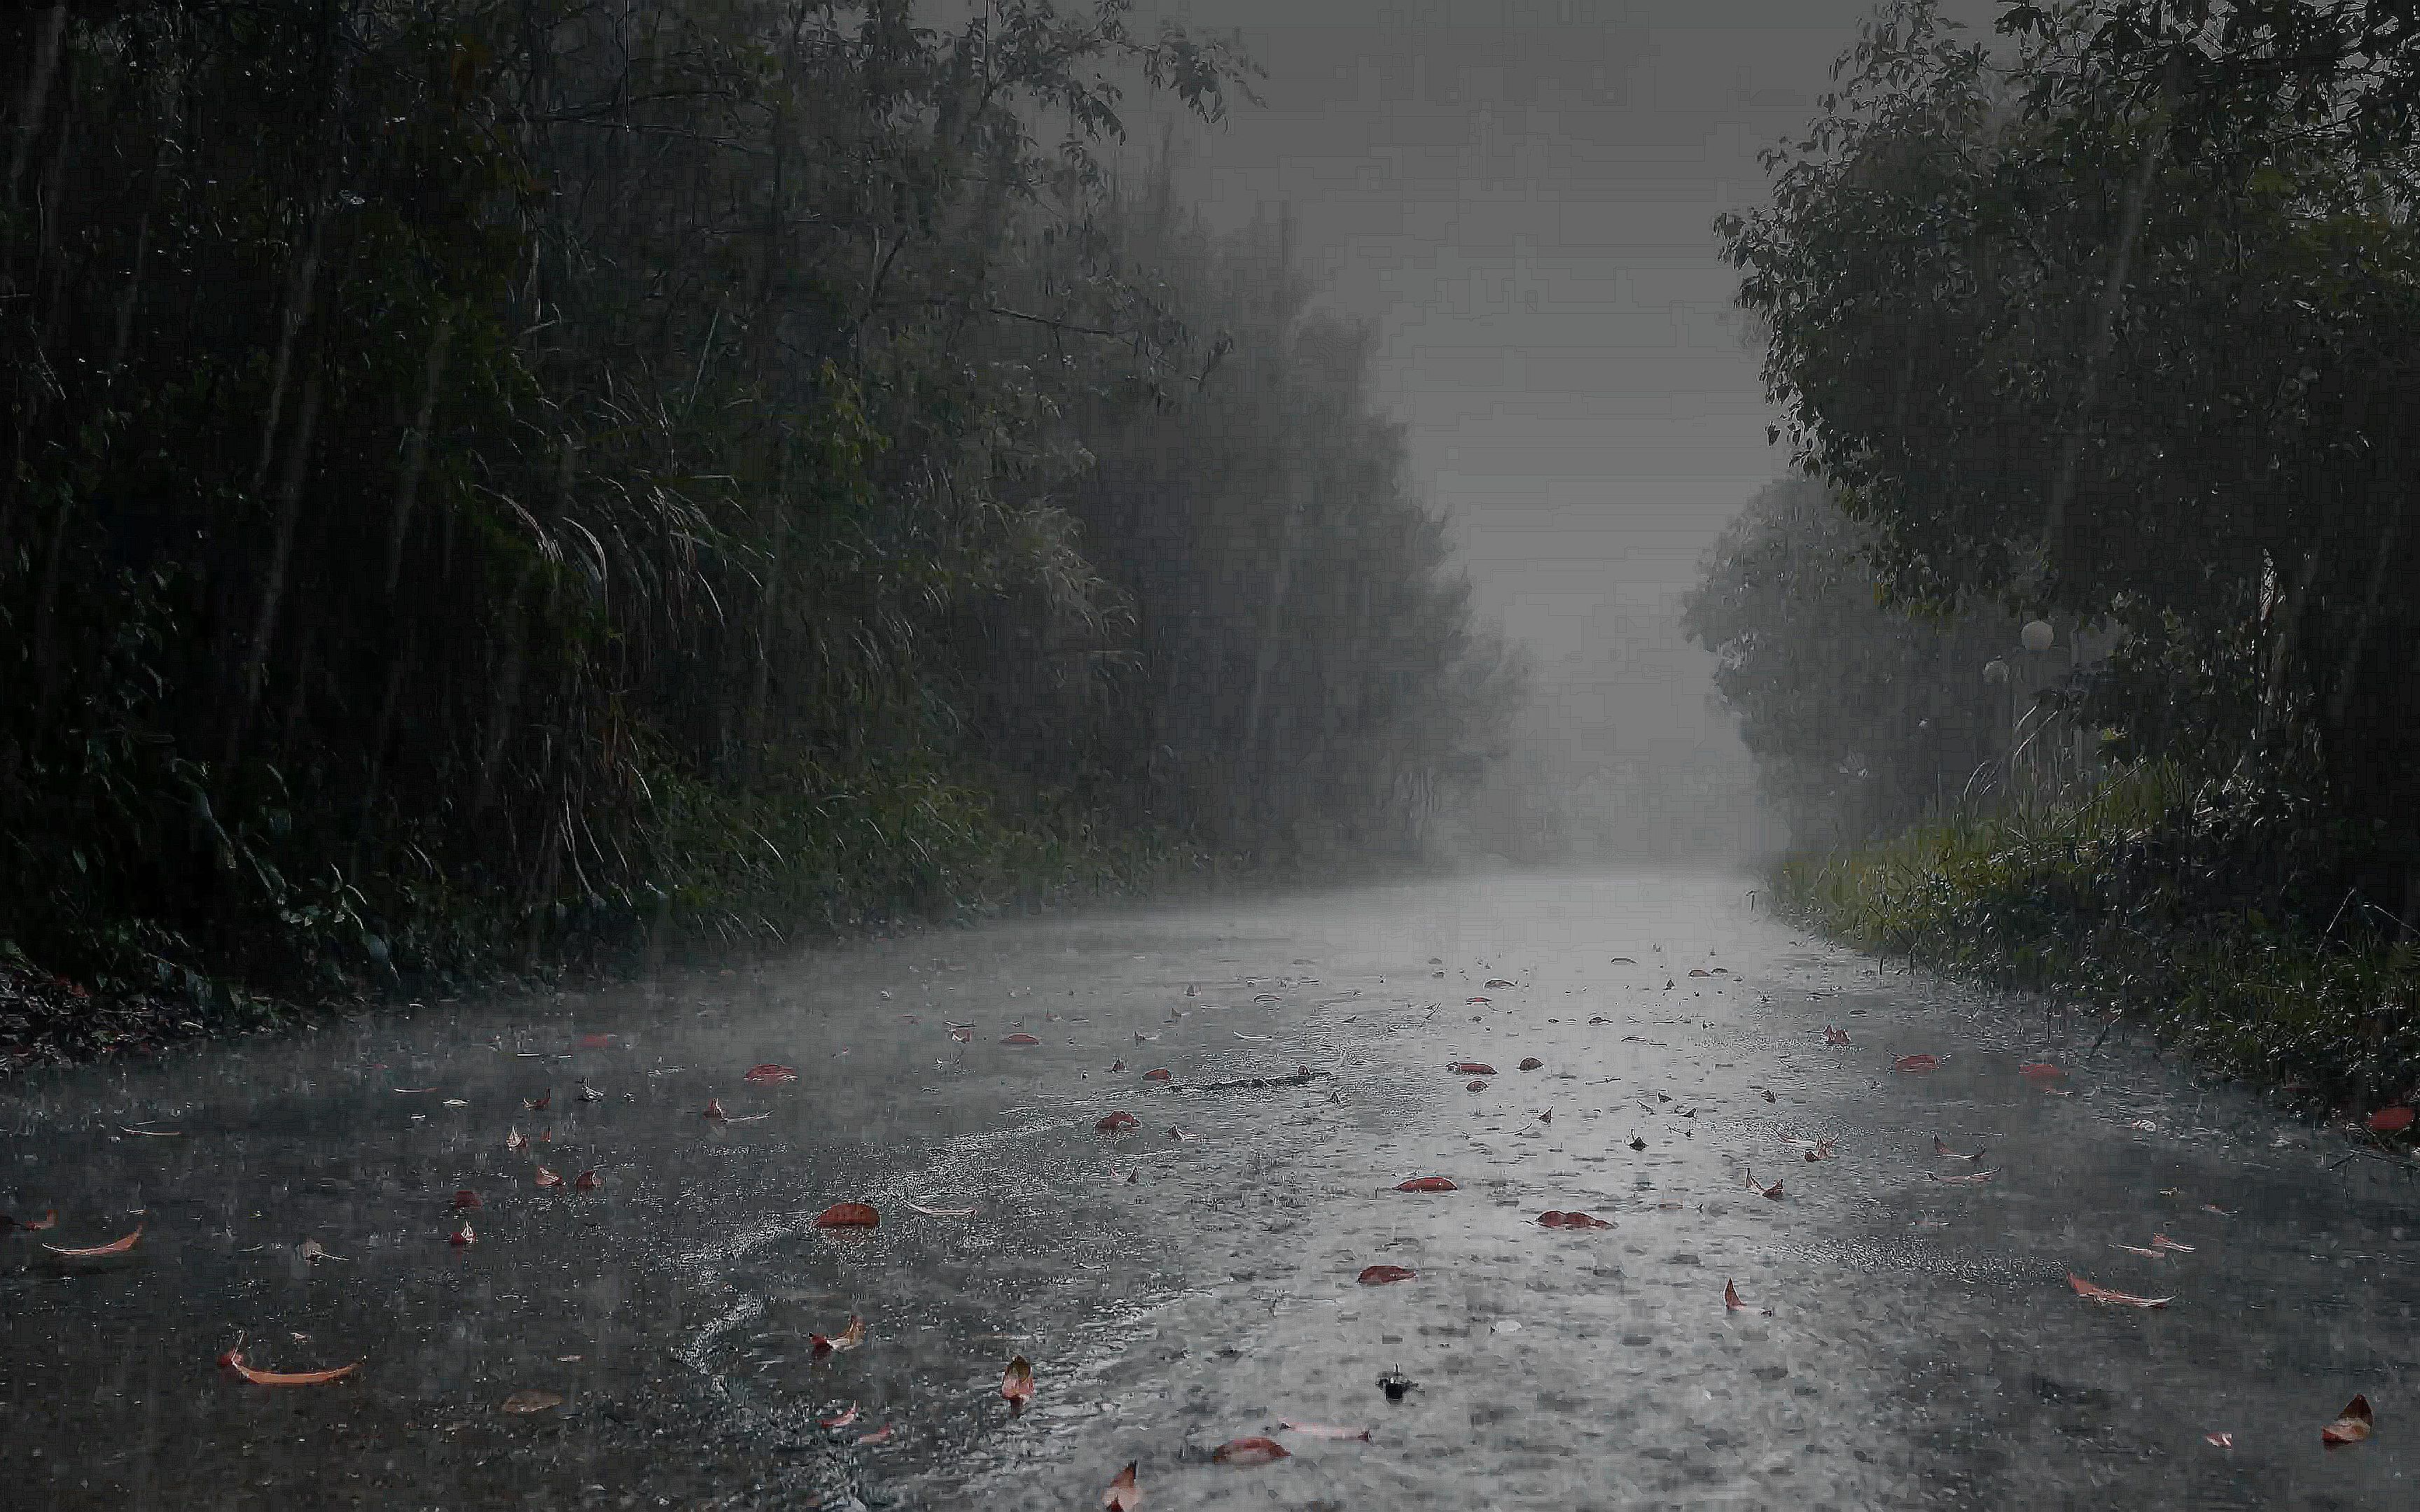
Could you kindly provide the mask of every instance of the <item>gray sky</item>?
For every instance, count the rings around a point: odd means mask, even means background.
[[[1241,108],[1227,128],[1179,136],[1184,178],[1218,224],[1248,222],[1257,206],[1292,202],[1301,253],[1330,279],[1330,302],[1378,323],[1386,401],[1409,426],[1415,483],[1454,514],[1481,607],[1549,660],[1614,636],[1657,640],[1658,607],[1693,579],[1698,557],[1732,512],[1782,465],[1762,433],[1771,419],[1710,225],[1715,214],[1762,195],[1758,150],[1805,123],[1870,0],[1196,0],[1176,12],[1197,28],[1236,28],[1264,68],[1266,109]],[[1668,738],[1705,736],[1705,662],[1698,653],[1643,644],[1625,651],[1640,675],[1618,702],[1637,706],[1631,732],[1668,723]]]

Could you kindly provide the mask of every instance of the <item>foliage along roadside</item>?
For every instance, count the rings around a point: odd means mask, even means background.
[[[1964,813],[1918,825],[1885,843],[1780,862],[1772,884],[1780,908],[1842,942],[1983,981],[2092,999],[2132,1015],[2215,1069],[2273,1086],[2318,1111],[2351,1114],[2408,1101],[2420,1079],[2420,954],[2374,911],[2355,906],[2330,919],[2302,911],[2304,890],[2288,857],[2249,864],[2262,841],[2283,839],[2293,827],[2281,820],[2269,837],[2243,835],[2173,766],[2129,768],[2075,801]]]

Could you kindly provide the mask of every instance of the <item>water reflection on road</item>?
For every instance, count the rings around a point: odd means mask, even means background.
[[[2412,1174],[2078,1018],[1890,974],[1754,914],[1742,882],[1718,877],[1515,874],[1006,924],[613,991],[434,1010],[151,1068],[31,1076],[0,1098],[0,1204],[21,1217],[58,1208],[59,1229],[0,1241],[0,1480],[49,1505],[872,1505],[1088,1507],[1130,1459],[1153,1507],[2397,1506],[2412,1504]],[[328,1387],[251,1387],[210,1365],[240,1335],[252,1365],[288,1371],[365,1360],[358,1377]],[[2377,1405],[2377,1438],[2331,1453],[2319,1431],[2357,1391]],[[36,1246],[112,1240],[140,1221],[145,1237],[124,1261],[59,1262]],[[1265,1433],[1295,1451],[1264,1468],[1207,1463],[1220,1442]],[[1013,1355],[1034,1363],[1036,1404],[1013,1420],[997,1388]],[[2158,1310],[2093,1304],[2070,1289],[2069,1276],[2174,1303]],[[844,1199],[881,1210],[872,1233],[812,1227]],[[1588,1211],[1612,1227],[1541,1228],[1544,1210]],[[538,1413],[500,1410],[526,1389],[566,1398]],[[1284,1421],[1372,1431],[1367,1441],[1282,1430]],[[1355,1281],[1373,1263],[1417,1273],[1379,1288]],[[796,1082],[743,1082],[765,1061],[796,1068]],[[1419,1175],[1450,1177],[1452,1193],[1394,1191]],[[1419,1384],[1390,1402],[1377,1380],[1398,1370]],[[859,1316],[862,1346],[819,1350]]]

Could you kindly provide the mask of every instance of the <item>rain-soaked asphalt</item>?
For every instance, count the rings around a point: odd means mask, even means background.
[[[1742,881],[1699,876],[1518,874],[1090,915],[910,937],[611,992],[426,1009],[149,1067],[34,1074],[0,1089],[0,1205],[21,1218],[57,1209],[55,1230],[0,1238],[0,1504],[33,1507],[1091,1507],[1130,1459],[1152,1508],[2406,1507],[2420,1504],[2420,1223],[2412,1168],[2275,1114],[2100,1024],[1896,974],[1756,915]],[[363,1362],[334,1385],[253,1386],[212,1365],[240,1337],[254,1367],[293,1372]],[[2320,1430],[2357,1392],[2375,1405],[2375,1438],[2331,1452]],[[1207,1462],[1207,1449],[1249,1434],[1284,1442],[1292,1458],[1250,1468]],[[1004,1362],[1022,1352],[1039,1378],[1034,1408],[1013,1421],[998,1392]],[[816,1231],[814,1215],[844,1199],[880,1210],[872,1234]],[[38,1246],[113,1241],[142,1226],[130,1257],[66,1263]],[[2069,1288],[2069,1273],[2169,1306],[2097,1306]],[[470,1247],[451,1245],[458,1189],[478,1193]],[[1542,1229],[1547,1209],[1589,1211],[1610,1228]],[[797,1068],[797,1082],[752,1087],[740,1073],[766,1060]],[[1295,1433],[1285,1421],[1370,1429],[1366,1443]],[[1190,1090],[1305,1069],[1308,1085]],[[1356,1284],[1373,1263],[1418,1273],[1388,1287]],[[522,1391],[560,1394],[559,1408],[504,1412]],[[538,1165],[602,1187],[535,1189]],[[1459,1190],[1408,1195],[1396,1182],[1433,1174]],[[861,1347],[816,1353],[855,1315]],[[2038,1085],[2016,1068],[2046,1059],[2070,1074]],[[1399,1403],[1377,1385],[1392,1370],[1419,1381]]]

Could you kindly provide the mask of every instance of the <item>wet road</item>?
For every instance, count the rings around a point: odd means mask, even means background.
[[[2419,1504],[2420,1219],[2412,1173],[2079,1018],[1891,973],[1756,915],[1736,879],[1525,873],[1037,921],[907,939],[600,994],[435,1008],[146,1068],[36,1074],[0,1090],[0,1211],[60,1214],[56,1230],[0,1237],[0,1502],[58,1507],[1097,1506],[1129,1460],[1153,1508],[2403,1507]],[[260,1369],[363,1368],[327,1386],[252,1386],[212,1365],[237,1339]],[[2376,1407],[2376,1437],[2330,1452],[2319,1431],[2357,1392]],[[1252,1468],[1207,1462],[1208,1449],[1249,1434],[1284,1442],[1292,1458]],[[1039,1378],[1034,1408],[1012,1420],[997,1388],[1019,1352]],[[817,1211],[861,1199],[883,1214],[873,1233],[816,1230]],[[2087,1303],[2070,1275],[2173,1303],[2156,1311]],[[141,1224],[132,1255],[70,1262],[40,1249],[114,1241]],[[1611,1227],[1542,1229],[1543,1210],[1587,1210]],[[1281,1430],[1286,1420],[1371,1429],[1366,1443]],[[740,1073],[766,1060],[797,1068],[797,1082],[751,1086]],[[1199,1090],[1306,1068],[1308,1083]],[[1356,1284],[1377,1263],[1417,1273],[1393,1286]],[[533,1390],[564,1399],[532,1413],[503,1405]],[[855,1315],[864,1344],[819,1353]],[[1419,1383],[1390,1402],[1376,1381],[1396,1370]],[[462,1188],[476,1243],[452,1245]],[[1454,1192],[1393,1190],[1435,1174]]]

